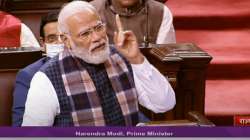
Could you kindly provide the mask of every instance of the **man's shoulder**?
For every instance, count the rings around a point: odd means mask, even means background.
[[[146,2],[150,5],[148,6],[153,8],[157,7],[163,8],[166,6],[164,4],[155,0],[149,0]]]
[[[59,64],[59,56],[58,55],[54,57],[49,59],[44,65],[43,64],[39,70],[40,71],[44,72],[50,67],[54,67]]]
[[[162,3],[156,0],[147,0],[148,3],[153,3],[154,4],[163,6],[165,4],[163,3]]]
[[[106,0],[94,0],[89,3],[94,6],[97,10],[98,11],[101,9],[105,9],[105,6]]]
[[[18,73],[28,73],[30,75],[34,75],[34,73],[35,73],[47,62],[49,58],[45,57],[42,58],[27,66],[23,69],[19,71],[21,72]]]
[[[110,50],[110,55],[118,55],[124,59],[126,58],[117,50],[115,45],[113,44],[109,44]]]
[[[31,80],[31,79],[37,71],[39,71],[40,68],[47,62],[48,58],[44,57],[45,58],[42,58],[27,66],[19,71],[16,77],[17,81],[21,79],[22,80]]]
[[[110,43],[110,53],[111,51],[110,56],[112,57],[113,56],[117,56],[121,58],[126,64],[128,66],[130,66],[130,64],[126,58],[121,54],[119,52],[112,43],[111,45]]]

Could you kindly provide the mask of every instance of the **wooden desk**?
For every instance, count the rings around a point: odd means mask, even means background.
[[[199,113],[195,111],[192,111],[188,113],[189,117],[186,119],[178,120],[156,121],[152,121],[144,123],[140,123],[136,125],[138,126],[199,126],[212,127],[216,125],[210,121],[202,115]]]
[[[165,113],[155,114],[149,111],[142,107],[143,112],[149,117],[153,120],[164,120],[183,119],[188,118],[188,111],[197,111],[204,115],[205,90],[206,69],[212,57],[204,51],[195,45],[190,43],[184,43],[182,44],[176,44],[154,45],[149,45],[149,48],[143,48],[141,49],[144,54],[153,65],[157,68],[168,78],[174,89],[176,94],[176,105],[174,109],[170,111]]]

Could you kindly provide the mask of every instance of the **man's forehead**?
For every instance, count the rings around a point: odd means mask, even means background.
[[[85,11],[80,11],[72,15],[67,19],[71,20],[75,20],[77,22],[85,22],[87,23],[94,20],[100,20],[99,17],[99,15],[95,12],[91,10],[83,10]]]
[[[93,12],[86,11],[82,11],[77,13],[76,13],[71,16],[67,19],[67,22],[70,28],[74,28],[79,25],[80,25],[82,29],[90,27],[94,25],[100,21],[102,20],[100,18],[95,12],[91,11]]]
[[[54,22],[49,22],[45,24],[43,28],[55,28],[53,27],[58,26],[58,22],[56,21],[52,21]]]
[[[58,22],[50,22],[46,24],[43,28],[43,30],[45,35],[54,34],[58,32],[59,32],[58,29]]]

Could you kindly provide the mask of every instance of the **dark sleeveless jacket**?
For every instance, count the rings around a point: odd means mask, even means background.
[[[56,92],[60,107],[60,114],[57,115],[54,121],[54,126],[95,126],[99,126],[108,125],[105,116],[104,117],[105,122],[97,120],[95,116],[105,111],[100,105],[103,99],[102,98],[103,95],[107,96],[111,94],[116,95],[119,105],[115,108],[119,109],[121,106],[121,108],[125,123],[120,126],[135,126],[138,122],[138,104],[137,95],[133,79],[133,74],[131,65],[111,46],[111,52],[110,56],[114,60],[118,62],[123,61],[123,69],[127,68],[127,72],[121,71],[123,70],[118,71],[117,75],[113,75],[112,80],[106,75],[109,73],[104,67],[97,69],[92,64],[88,64],[82,60],[71,55],[67,55],[66,50],[58,56],[54,57],[40,69],[48,77],[52,84]],[[86,69],[90,76],[95,86],[97,94],[93,93],[96,92],[88,89],[89,85],[86,87],[82,86],[81,80],[77,81],[73,76],[73,82],[72,81],[72,73],[76,73],[77,77],[78,68],[82,69]],[[66,82],[68,83],[72,82],[74,84],[72,86],[65,84],[65,78],[70,80]],[[79,66],[75,65],[74,59],[77,59]],[[82,79],[83,80],[86,84],[86,79]],[[81,75],[79,72],[79,78]],[[90,111],[92,110],[98,110],[96,111]],[[102,118],[103,114],[99,119]],[[80,72],[84,72],[85,70]],[[74,87],[78,87],[77,89]],[[77,94],[75,92],[76,90]]]

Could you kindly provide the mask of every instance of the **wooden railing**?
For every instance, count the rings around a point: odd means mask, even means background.
[[[202,50],[194,44],[190,43],[183,43],[181,44],[175,44],[153,45],[154,44],[149,45],[149,48],[143,48],[142,51],[151,63],[157,68],[168,78],[174,89],[176,94],[176,99],[177,103],[174,109],[168,112],[159,114],[155,114],[141,107],[142,110],[144,110],[145,114],[153,120],[162,120],[183,119],[188,117],[188,111],[196,111],[204,115],[205,92],[205,88],[206,70],[209,63],[212,58],[209,54]]]

